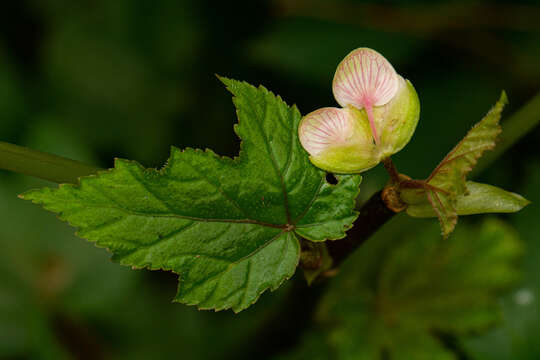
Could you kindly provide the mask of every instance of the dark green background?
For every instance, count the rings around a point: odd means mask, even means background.
[[[511,103],[504,114],[510,115],[540,91],[540,5],[535,1],[387,1],[383,2],[337,1],[234,1],[56,0],[46,1],[19,0],[0,4],[0,139],[108,168],[115,157],[134,159],[149,167],[161,167],[168,157],[169,146],[211,148],[220,154],[234,156],[240,146],[231,126],[236,120],[230,97],[214,73],[266,86],[305,113],[324,106],[336,106],[330,87],[336,64],[352,49],[362,46],[372,47],[386,56],[400,74],[412,81],[420,97],[422,109],[419,126],[410,144],[394,158],[399,170],[414,177],[423,177],[506,90]],[[258,327],[270,317],[283,316],[278,307],[288,292],[287,286],[272,294],[266,292],[257,305],[240,314],[204,312],[172,302],[177,280],[173,274],[131,270],[109,262],[109,254],[74,236],[73,230],[50,214],[15,197],[19,192],[48,183],[6,172],[0,172],[0,359],[213,359],[246,358],[245,348]],[[536,128],[477,178],[526,195],[534,203],[519,214],[504,217],[518,230],[528,249],[523,260],[524,281],[503,300],[506,320],[502,327],[466,343],[469,359],[540,359],[540,206],[540,151],[540,130]],[[386,183],[384,172],[378,168],[366,174],[361,196],[365,198]],[[514,298],[521,290],[533,297],[527,305],[518,305]],[[287,343],[280,336],[268,330],[276,344]],[[289,314],[282,321],[307,321]],[[477,216],[463,221],[476,222]]]

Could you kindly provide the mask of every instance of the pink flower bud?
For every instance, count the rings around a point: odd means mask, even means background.
[[[299,138],[302,145],[310,155],[311,162],[318,167],[328,171],[339,173],[356,173],[365,171],[376,165],[382,160],[401,150],[409,141],[416,128],[420,109],[418,97],[411,83],[397,74],[390,63],[376,51],[366,48],[360,48],[350,53],[338,66],[333,81],[333,90],[336,100],[344,108],[322,108],[306,115],[299,125]]]

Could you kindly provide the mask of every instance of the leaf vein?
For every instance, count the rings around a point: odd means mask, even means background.
[[[269,141],[265,133],[262,125],[259,121],[255,121],[258,127],[265,144],[266,150],[271,159],[273,167],[280,181],[284,199],[284,206],[286,218],[288,223],[290,224],[291,220],[288,202],[288,197],[283,175],[280,171],[278,165],[277,160],[270,146]],[[265,121],[268,115],[268,105],[267,101],[264,101],[264,110],[262,116],[262,121]],[[255,109],[251,110],[256,113]]]
[[[212,222],[229,223],[250,224],[257,225],[279,229],[285,229],[286,225],[275,224],[262,222],[257,220],[249,219],[230,219],[208,218],[204,218],[192,216],[183,215],[174,213],[170,214],[166,213],[151,213],[131,210],[120,206],[104,205],[85,205],[85,207],[78,210],[80,211],[88,209],[86,208],[107,209],[114,209],[125,213],[133,216],[150,217],[175,218],[200,222]],[[74,214],[77,212],[72,210],[70,214]]]
[[[220,186],[220,185],[213,182],[194,166],[188,162],[185,162],[188,166],[192,168],[195,172],[201,176],[201,178],[209,184],[213,186],[223,197],[226,200],[234,207],[245,216],[249,219],[250,216],[245,210],[241,208],[239,204],[235,201],[228,195],[225,192]]]
[[[157,200],[169,211],[173,213],[176,211],[172,208],[170,206],[167,202],[155,193],[155,191],[150,188],[132,171],[131,167],[127,166],[127,171],[138,184],[142,186],[144,190]]]
[[[307,214],[316,200],[320,194],[321,189],[325,181],[325,177],[323,176],[322,175],[321,180],[321,181],[316,191],[315,191],[314,195],[306,207],[306,209],[298,216],[297,220],[294,221],[294,225],[301,221],[303,217]]]
[[[209,278],[203,279],[193,284],[190,288],[186,289],[186,292],[190,292],[199,287],[219,276],[231,270],[235,266],[247,259],[255,255],[260,251],[267,247],[268,245],[272,243],[282,235],[286,232],[282,231],[272,238],[270,239],[264,244],[260,246],[250,253],[242,257],[241,258],[230,263],[226,268],[219,272],[210,276]]]
[[[245,283],[243,286],[244,291],[240,302],[239,301],[239,305],[241,305],[245,303],[245,301],[248,291],[250,280],[251,270],[252,266],[251,264],[251,260],[248,260],[246,274],[246,278]]]

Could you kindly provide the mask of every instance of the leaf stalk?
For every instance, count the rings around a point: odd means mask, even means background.
[[[58,183],[66,183],[77,184],[79,177],[95,174],[100,168],[67,158],[55,155],[0,141],[0,169],[7,170],[23,174]]]

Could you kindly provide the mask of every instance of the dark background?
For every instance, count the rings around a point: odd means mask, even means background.
[[[214,73],[266,86],[305,113],[324,106],[335,106],[330,86],[336,64],[355,47],[366,46],[381,52],[402,76],[412,81],[420,97],[422,109],[419,126],[410,144],[394,158],[399,170],[414,177],[425,177],[433,167],[498,98],[503,88],[511,101],[504,114],[511,115],[540,91],[540,5],[535,1],[405,1],[365,2],[348,0],[330,1],[221,1],[69,0],[43,1],[4,1],[0,7],[0,139],[104,167],[112,166],[114,157],[134,159],[149,167],[161,167],[168,157],[170,146],[212,148],[219,154],[234,156],[240,145],[231,125],[236,121],[232,100]],[[279,307],[290,287],[264,294],[257,305],[235,316],[232,312],[199,312],[194,308],[172,303],[177,281],[173,274],[131,270],[108,261],[110,255],[73,235],[74,230],[37,207],[16,198],[17,193],[49,183],[2,171],[0,175],[0,359],[214,359],[242,357],[250,337],[269,317],[280,316]],[[514,291],[528,291],[533,300],[525,307],[512,303],[512,292],[503,301],[507,321],[497,330],[477,338],[471,348],[488,349],[473,359],[540,359],[540,256],[539,225],[540,177],[540,130],[534,129],[479,176],[480,180],[522,193],[534,203],[519,214],[503,217],[516,227],[528,248],[523,260],[524,282]],[[379,167],[366,175],[361,189],[363,200],[382,186],[387,177]],[[308,321],[289,313],[284,322]]]

